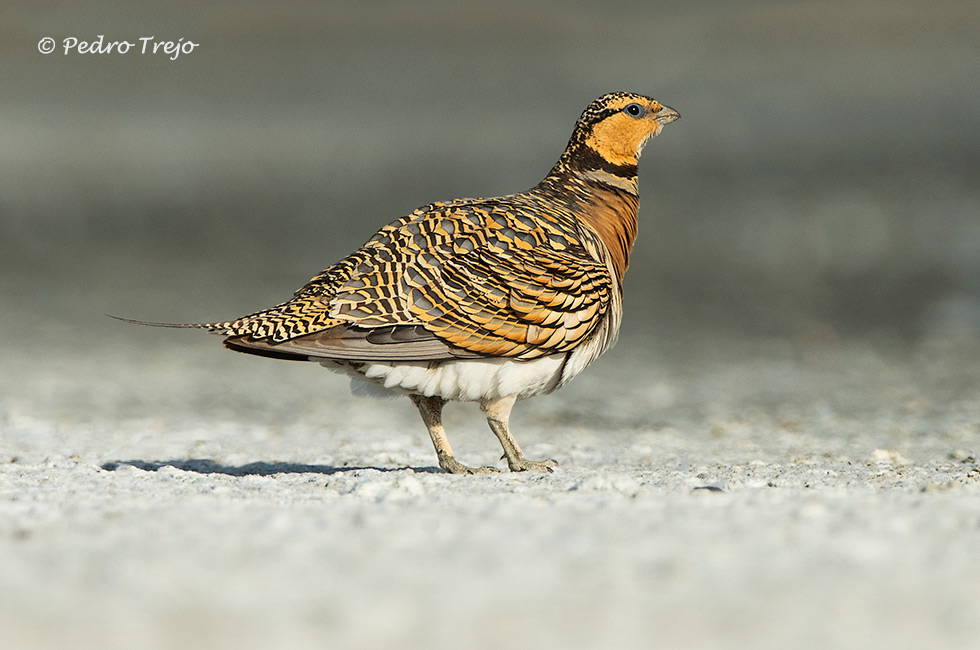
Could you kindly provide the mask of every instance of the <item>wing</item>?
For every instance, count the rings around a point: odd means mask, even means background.
[[[497,199],[463,200],[429,205],[382,229],[357,252],[312,279],[287,303],[224,325],[230,347],[264,353],[360,360],[433,360],[494,355],[528,360],[571,350],[594,333],[609,310],[614,289],[608,268],[592,256],[581,240],[575,216],[556,205],[544,211],[539,201],[519,195]]]

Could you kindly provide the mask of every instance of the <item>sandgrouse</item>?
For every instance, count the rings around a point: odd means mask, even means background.
[[[565,151],[548,175],[529,191],[496,198],[460,199],[426,205],[382,228],[358,250],[313,278],[284,303],[232,321],[194,324],[142,324],[203,329],[225,336],[224,345],[232,350],[280,359],[315,361],[332,370],[349,374],[354,393],[408,395],[418,408],[444,471],[461,474],[497,472],[493,467],[470,468],[456,460],[440,419],[446,400],[478,401],[512,471],[553,471],[555,460],[527,460],[509,429],[509,417],[516,400],[549,393],[567,383],[615,342],[621,322],[623,278],[637,231],[637,164],[644,145],[680,114],[647,96],[621,92],[600,96],[580,115]]]

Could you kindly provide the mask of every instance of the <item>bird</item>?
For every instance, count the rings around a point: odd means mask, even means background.
[[[121,319],[143,325],[199,329],[223,336],[224,346],[234,351],[279,359],[317,362],[331,370],[349,375],[353,394],[377,396],[407,395],[417,408],[433,444],[440,468],[449,474],[486,474],[500,471],[492,465],[471,467],[457,460],[442,423],[443,406],[450,401],[477,402],[501,446],[509,471],[552,472],[558,465],[554,459],[528,460],[510,430],[510,414],[517,401],[557,391],[614,344],[622,322],[624,277],[637,233],[638,161],[645,145],[680,114],[646,95],[618,91],[598,97],[580,114],[564,152],[544,179],[527,191],[493,198],[468,198],[430,203],[384,226],[360,248],[315,276],[283,303],[230,321],[206,323],[160,323]]]

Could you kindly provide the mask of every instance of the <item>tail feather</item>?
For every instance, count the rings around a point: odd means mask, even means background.
[[[150,322],[107,315],[117,320],[134,324],[157,327],[205,330],[212,333],[227,336],[244,336],[256,340],[267,340],[277,343],[320,331],[345,323],[342,319],[332,318],[329,314],[329,303],[317,297],[309,298],[303,297],[230,321],[210,323],[170,323]]]
[[[175,323],[153,322],[144,321],[120,317],[109,314],[105,315],[116,320],[132,324],[155,327],[205,330],[212,333],[223,335],[232,335],[231,322],[213,323]]]

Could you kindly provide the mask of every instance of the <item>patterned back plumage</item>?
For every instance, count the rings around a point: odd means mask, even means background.
[[[618,309],[622,278],[636,231],[638,200],[630,185],[635,188],[636,166],[610,163],[588,143],[594,125],[621,111],[623,103],[654,100],[629,93],[611,93],[592,102],[580,116],[565,152],[545,179],[529,191],[509,196],[432,203],[386,226],[355,252],[314,277],[287,302],[235,320],[198,326],[227,336],[231,347],[307,355],[315,353],[326,358],[365,359],[384,347],[381,358],[442,359],[471,356],[495,356],[527,360],[571,350],[595,335],[611,310]],[[365,345],[383,340],[386,345]]]

